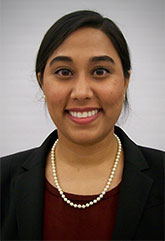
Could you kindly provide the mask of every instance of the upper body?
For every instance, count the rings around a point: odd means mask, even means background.
[[[43,92],[49,113],[57,129],[57,133],[52,133],[40,148],[34,149],[7,157],[2,159],[2,187],[3,191],[2,212],[2,220],[3,224],[2,239],[22,239],[42,239],[43,220],[45,181],[45,177],[52,186],[57,189],[60,194],[58,200],[65,200],[62,204],[68,205],[66,209],[70,208],[83,211],[91,212],[94,207],[102,205],[104,196],[120,185],[119,199],[116,208],[115,224],[112,231],[112,236],[105,239],[127,240],[142,239],[157,240],[162,239],[162,232],[163,221],[162,214],[163,156],[162,152],[136,146],[121,130],[114,127],[122,111],[123,105],[127,105],[127,92],[131,71],[131,66],[128,47],[123,35],[118,28],[110,19],[104,18],[97,13],[90,11],[79,11],[65,16],[56,22],[48,31],[44,37],[39,50],[36,63],[36,75],[40,86]],[[87,196],[97,195],[97,198],[83,205],[78,205],[67,198],[64,193]],[[67,227],[62,228],[63,221],[60,226],[62,231]],[[65,205],[61,213],[64,215]],[[58,136],[58,142],[54,143]],[[90,223],[90,218],[86,221]]]
[[[164,228],[163,215],[163,176],[164,152],[152,149],[138,146],[128,138],[126,134],[120,129],[116,127],[116,132],[120,137],[125,153],[125,158],[122,182],[121,181],[120,188],[119,201],[116,220],[112,236],[112,240],[163,240],[163,232]],[[1,201],[2,240],[42,240],[43,236],[43,221],[44,205],[45,169],[47,152],[51,149],[52,144],[57,137],[57,131],[52,133],[40,147],[30,150],[1,158],[1,168],[2,172],[1,177],[2,203]]]

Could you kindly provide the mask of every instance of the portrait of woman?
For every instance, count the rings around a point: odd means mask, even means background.
[[[43,94],[48,111],[56,129],[45,139],[40,147],[10,155],[1,158],[1,240],[163,240],[164,235],[163,180],[164,152],[162,151],[138,145],[116,124],[123,109],[128,109],[127,89],[129,85],[131,73],[131,63],[128,45],[122,33],[118,27],[111,19],[104,17],[96,11],[82,10],[69,13],[62,17],[50,27],[44,36],[39,49],[36,61],[36,77]]]

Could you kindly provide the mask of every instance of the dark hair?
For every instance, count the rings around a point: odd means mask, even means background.
[[[123,35],[120,30],[112,20],[105,18],[98,13],[93,11],[84,10],[82,11],[77,11],[66,15],[61,18],[54,24],[50,28],[45,35],[41,43],[38,53],[36,61],[36,77],[39,72],[40,76],[42,82],[44,70],[48,59],[51,55],[63,42],[69,35],[78,29],[82,27],[91,27],[99,29],[103,32],[109,37],[117,52],[120,58],[122,65],[124,76],[125,78],[129,77],[129,71],[131,68],[131,64],[129,52],[127,44],[125,39]],[[128,105],[128,100],[126,94],[125,102],[125,106]],[[38,80],[40,86],[41,88],[41,84]]]

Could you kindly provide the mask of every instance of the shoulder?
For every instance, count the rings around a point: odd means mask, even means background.
[[[163,158],[165,154],[165,152],[160,150],[148,147],[140,146],[138,146],[146,157],[149,156],[158,157]]]
[[[12,178],[13,177],[16,175],[18,170],[28,157],[29,157],[34,153],[37,148],[33,148],[25,151],[20,152],[6,156],[1,157],[0,159],[1,177],[1,186],[2,188],[3,184],[7,184]]]
[[[39,163],[41,163],[43,158],[46,154],[47,152],[53,144],[54,142],[57,138],[57,131],[55,130],[48,136],[40,146],[35,148],[19,152],[11,155],[5,156],[0,158],[1,176],[1,180],[2,180],[6,183],[5,181],[10,180],[16,175],[22,166],[26,168],[27,167],[28,168],[38,164]]]
[[[155,149],[142,146],[138,146],[144,157],[146,161],[150,168],[160,169],[158,170],[163,171],[165,163],[165,152],[160,150]]]
[[[115,130],[117,134],[120,138],[123,146],[125,157],[125,169],[127,166],[130,171],[129,167],[131,166],[138,170],[150,178],[154,180],[155,185],[158,184],[157,187],[162,187],[163,182],[164,178],[164,174],[165,156],[165,152],[155,149],[139,145],[132,141],[122,129],[116,126]]]
[[[164,166],[165,158],[165,152],[160,150],[143,146],[137,144],[133,141],[128,136],[121,128],[116,126],[115,128],[115,132],[119,137],[121,140],[125,153],[129,160],[130,161],[141,168],[141,164],[140,160],[144,159],[146,163],[147,161],[148,166],[152,167],[153,165],[157,166],[161,168]],[[144,165],[144,160],[143,163]]]
[[[144,170],[143,171],[143,175],[144,173],[147,177],[152,179],[153,181],[151,192],[152,196],[151,201],[152,204],[154,202],[153,197],[156,198],[162,202],[163,202],[164,198],[164,173],[165,157],[165,153],[162,151],[151,148],[139,146],[139,147],[144,158],[148,166],[149,167]]]
[[[23,151],[9,155],[1,157],[0,160],[1,168],[8,168],[10,166],[14,166],[12,167],[16,166],[21,165],[25,159],[31,155],[37,148],[32,148],[34,149],[31,149]]]

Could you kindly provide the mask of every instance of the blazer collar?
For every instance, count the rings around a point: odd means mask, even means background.
[[[57,137],[57,131],[53,131],[40,147],[34,150],[27,160],[23,163],[22,167],[17,176],[15,183],[15,192],[16,210],[18,226],[18,232],[20,239],[42,240],[43,222],[44,194],[45,172],[45,162],[47,154]],[[125,160],[122,183],[121,184],[119,201],[117,215],[112,240],[119,240],[122,236],[122,240],[131,240],[135,233],[140,219],[152,185],[153,180],[144,173],[149,168],[138,146],[132,142],[120,128],[115,127],[115,132],[120,138],[125,151]]]
[[[25,161],[22,166],[25,170],[28,170],[32,168],[37,165],[40,165],[41,163],[45,165],[45,160],[47,156],[48,153],[53,145],[55,141],[58,137],[57,132],[57,130],[56,130],[52,132],[42,144],[41,146],[33,150],[35,151],[31,153],[33,154],[29,156]]]
[[[153,181],[150,177],[147,176],[145,172],[149,169],[148,165],[139,147],[135,143],[131,141],[128,137],[120,128],[116,128],[115,131],[119,136],[123,145],[124,149],[125,157],[123,176],[121,185],[120,190],[120,194],[117,214],[112,240],[118,240],[122,238],[122,240],[132,240],[135,234],[147,200]]]
[[[15,180],[15,197],[16,211],[18,227],[18,236],[20,240],[42,240],[43,224],[44,195],[45,181],[45,168],[46,158],[47,154],[54,142],[57,137],[57,133],[55,130],[44,142],[40,147],[33,150],[31,155],[27,158],[21,167]]]

